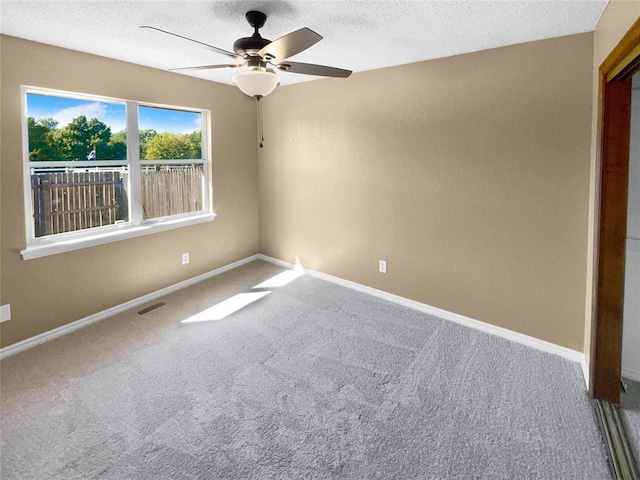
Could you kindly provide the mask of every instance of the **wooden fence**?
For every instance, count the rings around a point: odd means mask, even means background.
[[[202,189],[203,173],[201,168],[197,166],[189,166],[167,169],[143,168],[141,181],[142,185],[142,199],[144,219],[158,218],[202,210],[203,206]]]
[[[36,172],[31,175],[35,237],[75,231],[114,224],[119,221],[128,221],[127,173],[122,171],[94,170],[84,171],[74,170],[61,172]],[[148,219],[203,210],[203,172],[200,166],[181,166],[169,168],[159,168],[144,166],[141,173],[143,218]]]
[[[126,221],[128,217],[128,202],[126,192],[126,172],[114,171],[90,170],[88,171],[36,172],[31,175],[35,237],[68,232],[114,224],[118,221]]]

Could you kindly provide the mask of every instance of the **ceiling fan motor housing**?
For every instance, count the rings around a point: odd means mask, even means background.
[[[266,22],[268,16],[264,13],[259,11],[251,10],[253,11],[249,11],[244,15],[247,21],[255,30],[262,28]]]
[[[254,36],[240,38],[234,42],[233,47],[234,51],[240,55],[244,54],[255,55],[264,47],[272,41],[261,37],[257,32]]]
[[[240,38],[233,43],[233,48],[236,53],[241,54],[257,55],[260,50],[271,42],[270,40],[262,38],[258,31],[265,24],[267,17],[263,12],[257,11],[248,11],[245,16],[248,22],[254,29],[254,34],[250,37],[246,37]]]

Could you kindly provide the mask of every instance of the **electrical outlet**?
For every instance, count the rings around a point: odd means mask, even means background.
[[[8,304],[0,306],[0,322],[2,322],[7,321],[11,319],[11,315],[10,306],[11,305]]]
[[[382,273],[387,273],[387,262],[384,260],[379,260],[379,272]]]
[[[189,253],[187,252],[182,254],[182,263],[183,265],[188,264],[190,260],[189,259]]]

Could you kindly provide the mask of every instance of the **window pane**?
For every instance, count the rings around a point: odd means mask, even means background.
[[[127,193],[128,171],[126,166],[119,167],[87,168],[31,168],[31,191],[33,202],[33,224],[35,237],[89,229],[128,221],[128,197]]]
[[[201,159],[201,113],[163,108],[140,106],[139,111],[140,141],[140,159],[145,160],[178,159]]]
[[[28,125],[29,161],[127,160],[126,140],[126,116],[124,104],[110,102],[87,100],[31,93],[26,94]]]
[[[192,212],[197,212],[203,210],[203,202],[204,174],[202,165],[144,165],[141,173],[143,216],[144,220],[164,217]]]

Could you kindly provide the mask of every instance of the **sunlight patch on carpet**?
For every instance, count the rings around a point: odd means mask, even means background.
[[[276,288],[284,286],[288,284],[294,280],[305,274],[304,270],[301,266],[297,265],[294,269],[285,271],[270,278],[253,287],[254,289],[261,288]]]
[[[250,304],[270,294],[272,291],[261,291],[259,292],[241,293],[202,311],[182,321],[181,323],[192,323],[221,320],[238,311]]]

